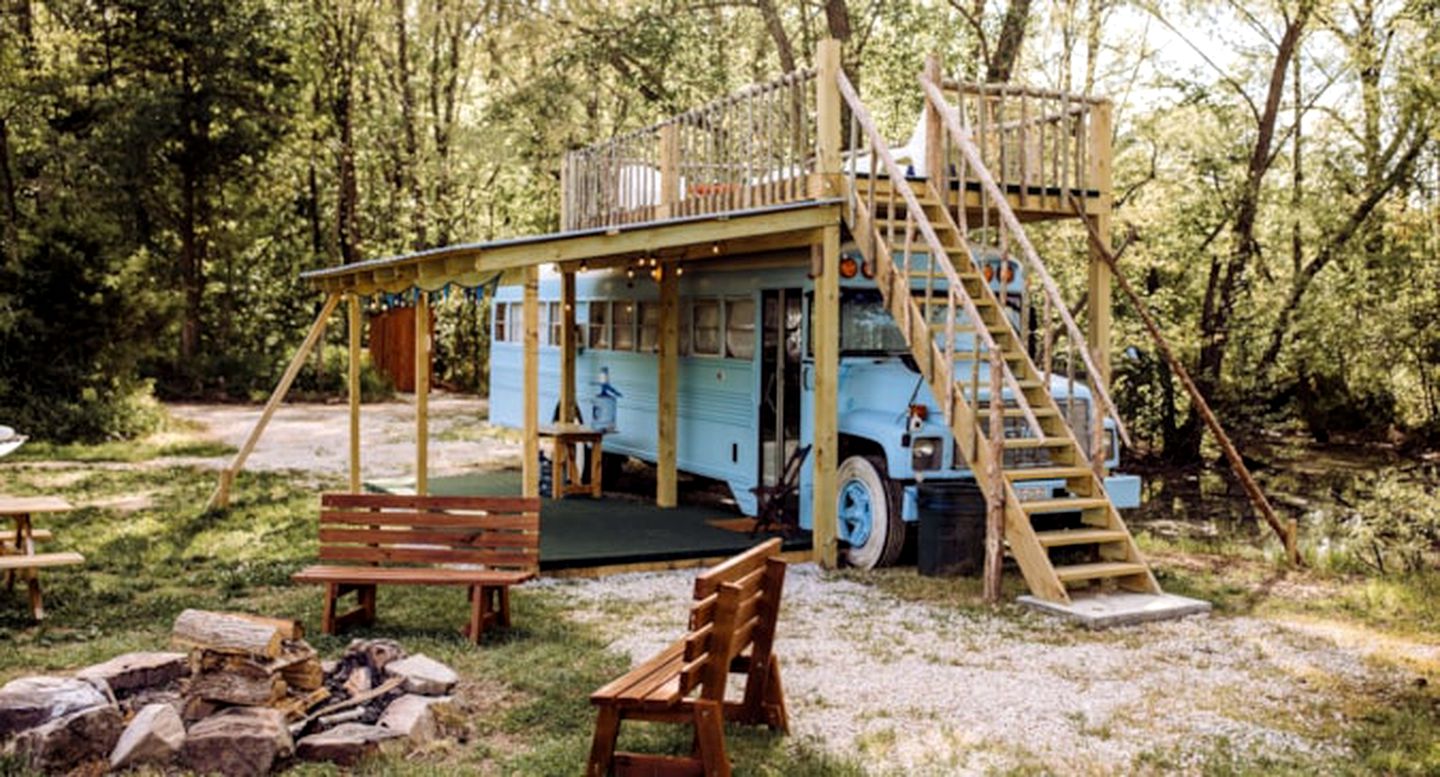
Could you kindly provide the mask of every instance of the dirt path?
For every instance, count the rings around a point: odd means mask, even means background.
[[[249,470],[296,470],[329,475],[343,475],[348,472],[348,406],[341,404],[288,404],[279,408],[246,465]],[[432,476],[520,464],[521,441],[518,432],[492,427],[485,421],[489,410],[485,400],[467,396],[436,394],[430,400],[429,470]],[[413,402],[408,398],[363,406],[361,416],[362,444],[362,471],[365,479],[413,476],[415,461],[415,422]],[[202,436],[240,447],[261,414],[261,407],[245,405],[182,404],[168,406],[173,416],[200,425]],[[166,460],[168,464],[182,463],[220,468],[228,463],[228,457],[209,459]]]

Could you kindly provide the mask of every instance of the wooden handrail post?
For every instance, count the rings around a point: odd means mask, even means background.
[[[811,182],[811,197],[834,197],[841,195],[842,149],[842,134],[841,130],[842,104],[837,79],[841,72],[841,43],[837,40],[828,38],[819,42],[816,55],[817,168]]]
[[[657,210],[657,218],[666,219],[677,216],[680,197],[680,158],[678,124],[670,123],[661,127],[659,133],[660,200]]]
[[[839,351],[839,287],[840,231],[838,226],[823,227],[820,242],[812,245],[812,250],[819,252],[821,272],[815,281],[814,347],[814,397],[812,405],[814,437],[812,492],[812,541],[816,561],[826,568],[834,568],[837,564],[838,506],[837,502],[838,434],[837,424]]]
[[[944,181],[943,129],[941,116],[935,106],[928,99],[924,101],[925,125],[925,175],[938,184]],[[941,64],[938,54],[931,53],[925,60],[923,77],[938,86],[942,80]],[[941,189],[942,196],[949,196],[946,187]]]
[[[321,336],[325,323],[339,304],[342,295],[333,292],[327,298],[321,310],[271,395],[250,434],[227,468],[221,471],[219,483],[207,504],[207,509],[223,509],[228,507],[231,488],[237,475],[241,471],[246,460],[255,447],[269,422],[303,365],[309,353]]]
[[[1000,602],[1003,564],[1003,547],[1005,524],[1005,489],[1003,469],[1004,445],[1004,410],[1002,374],[1005,369],[1001,352],[992,345],[989,357],[989,427],[988,436],[989,452],[986,476],[990,497],[987,502],[983,591],[985,601],[993,605]]]

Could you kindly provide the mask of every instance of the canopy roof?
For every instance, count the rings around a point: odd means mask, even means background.
[[[433,291],[452,283],[469,286],[482,284],[501,272],[503,282],[526,267],[552,263],[587,263],[595,267],[649,255],[672,261],[784,249],[810,244],[816,229],[840,224],[842,199],[834,198],[808,200],[718,214],[709,214],[586,230],[569,231],[485,242],[457,244],[301,273],[301,278],[326,293],[397,293],[412,288]]]

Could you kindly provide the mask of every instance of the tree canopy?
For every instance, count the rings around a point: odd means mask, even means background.
[[[963,78],[1018,82],[1111,96],[1115,101],[1117,222],[1135,235],[1123,261],[1206,391],[1228,409],[1263,424],[1299,423],[1318,433],[1440,429],[1440,110],[1440,6],[1433,0],[1322,2],[1051,1],[629,0],[617,3],[430,0],[50,0],[7,0],[0,8],[0,418],[56,438],[122,436],[144,421],[134,402],[151,382],[163,397],[246,396],[271,385],[317,303],[296,277],[300,270],[442,244],[550,231],[558,225],[559,162],[564,151],[642,125],[810,61],[821,37],[842,39],[845,66],[896,141],[912,127],[920,96],[913,79],[930,52]],[[1133,317],[1119,307],[1117,389],[1150,447],[1186,459],[1198,454],[1200,428]],[[441,308],[443,377],[473,389],[484,379],[482,310],[458,303]],[[1083,290],[1083,231],[1070,224],[1039,235],[1072,300]]]

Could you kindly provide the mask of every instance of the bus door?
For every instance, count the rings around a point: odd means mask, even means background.
[[[770,289],[762,291],[762,337],[760,381],[761,396],[759,425],[760,461],[760,483],[769,486],[777,482],[791,454],[799,444],[801,429],[801,365],[804,347],[802,289]]]

